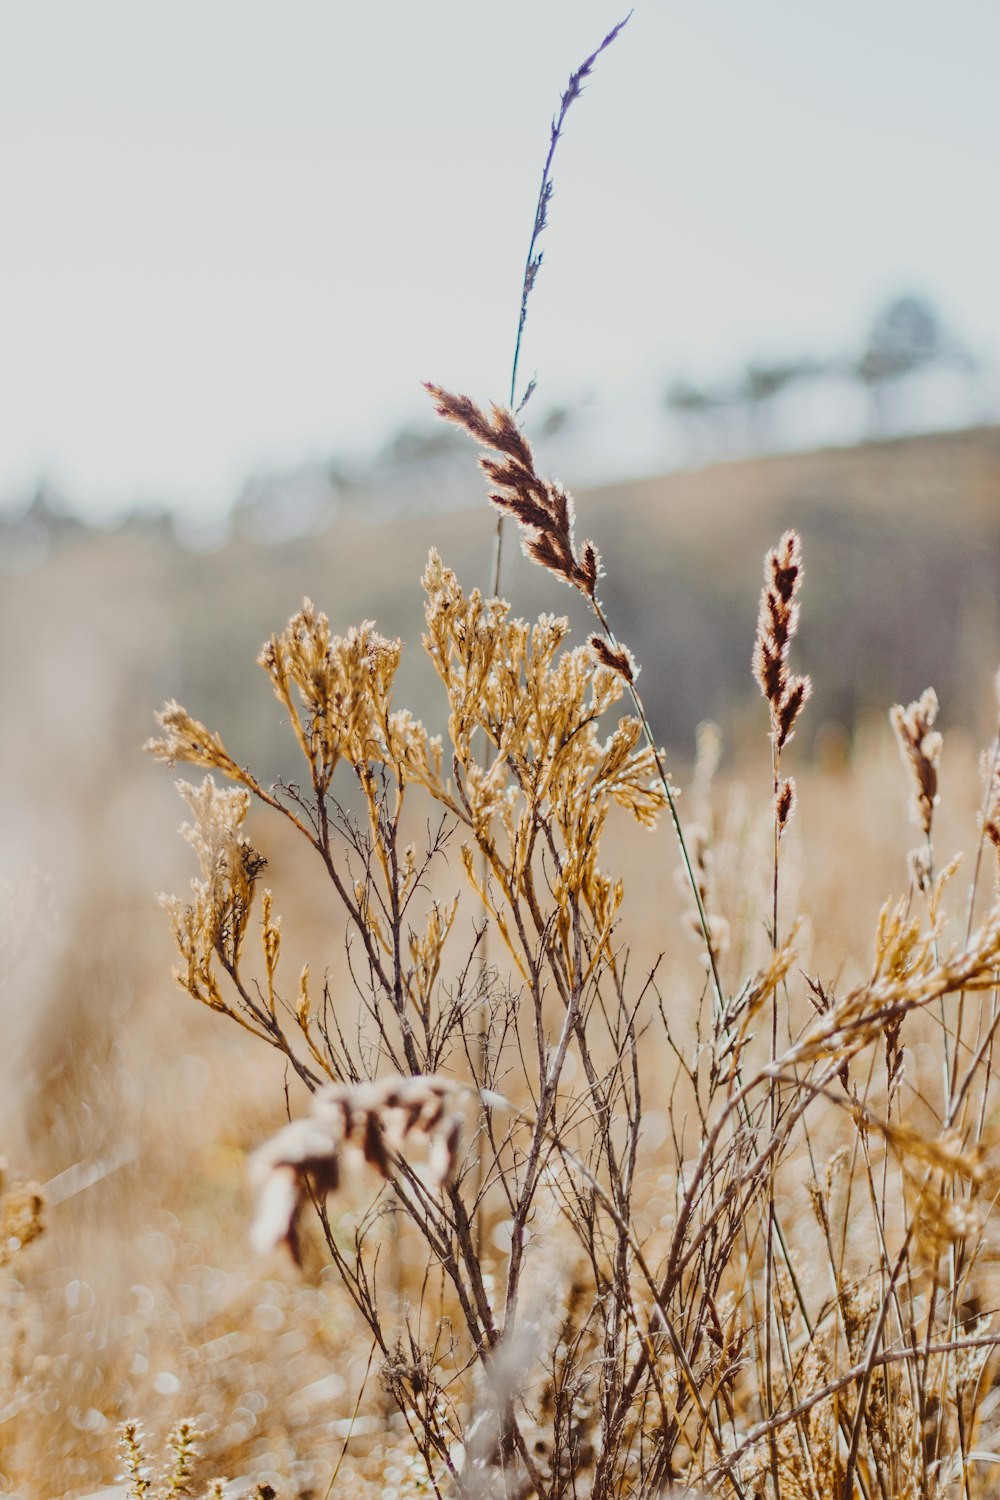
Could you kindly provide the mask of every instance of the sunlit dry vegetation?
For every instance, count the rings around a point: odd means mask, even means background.
[[[770,714],[769,836],[745,809],[742,910],[723,910],[712,780],[718,736],[706,727],[693,780],[701,825],[687,829],[640,696],[638,667],[600,606],[597,548],[575,538],[570,496],[542,477],[512,416],[433,389],[438,409],[482,444],[495,504],[516,519],[528,554],[587,599],[598,628],[587,643],[569,645],[566,621],[549,614],[530,626],[460,582],[433,552],[425,574],[425,644],[448,700],[447,742],[391,701],[401,647],[366,624],[340,638],[309,602],[259,657],[307,763],[304,781],[264,785],[212,731],[171,702],[152,751],[209,772],[199,786],[181,783],[200,871],[191,898],[165,897],[187,992],[275,1049],[313,1101],[254,1156],[257,1249],[288,1243],[296,1258],[327,1259],[370,1339],[382,1391],[421,1466],[406,1483],[469,1494],[658,1494],[672,1487],[724,1493],[911,1495],[982,1491],[992,1458],[992,1069],[1000,916],[996,906],[997,743],[989,751],[968,879],[934,857],[941,745],[934,692],[891,713],[919,840],[871,931],[867,969],[852,977],[811,972],[800,917],[782,890],[782,856],[797,798],[784,764],[812,687],[791,662],[803,596],[801,543],[789,532],[768,556],[752,665]],[[615,817],[672,825],[704,980],[670,984],[659,960],[637,971],[628,956],[625,882],[601,860],[604,827]],[[347,957],[336,979],[283,969],[284,927],[245,824],[254,801],[291,827],[342,911]],[[828,852],[851,882],[851,840]]]
[[[182,783],[195,888],[165,900],[182,988],[203,1004],[166,1003],[154,927],[116,928],[115,962],[152,995],[141,1022],[108,1041],[98,1012],[79,1017],[31,1131],[48,1130],[51,1163],[70,1147],[83,1158],[38,1188],[11,1169],[4,1186],[4,1470],[15,1493],[81,1494],[121,1473],[121,1493],[202,1494],[227,1475],[226,1493],[324,1494],[330,1483],[405,1493],[731,1493],[988,1494],[995,1429],[992,1040],[995,1023],[997,744],[979,767],[964,735],[941,738],[930,691],[859,736],[856,755],[816,770],[787,731],[790,703],[811,711],[794,656],[809,634],[809,575],[792,534],[767,558],[757,639],[745,642],[760,684],[760,754],[720,770],[720,732],[706,723],[679,796],[661,748],[645,738],[640,665],[600,626],[576,645],[559,616],[524,624],[507,604],[481,598],[432,554],[425,573],[425,641],[447,709],[441,742],[393,699],[402,648],[366,623],[341,635],[309,604],[265,644],[260,660],[305,770],[300,780],[272,783],[176,703],[166,708],[157,752],[208,773]],[[4,949],[15,977],[53,921],[44,880],[10,891]],[[580,554],[567,498],[554,553],[562,577]]]
[[[192,709],[168,700],[147,750],[180,773],[185,865],[166,847],[171,815],[151,764],[141,793],[118,763],[153,631],[107,627],[123,665],[95,701],[60,696],[57,746],[24,735],[15,785],[37,760],[54,809],[44,856],[75,893],[64,911],[37,874],[4,891],[0,951],[9,1033],[8,1158],[0,1186],[0,1490],[20,1496],[113,1494],[133,1500],[455,1496],[462,1500],[614,1500],[675,1494],[801,1499],[924,1500],[995,1493],[1000,1451],[996,1197],[1000,1188],[994,1049],[1000,1008],[1000,704],[980,703],[993,735],[981,752],[942,713],[933,687],[866,720],[862,685],[835,689],[850,708],[838,726],[821,672],[866,672],[827,597],[827,641],[809,654],[811,591],[828,596],[847,577],[815,571],[800,530],[777,528],[764,557],[759,606],[714,685],[755,681],[754,718],[741,707],[735,754],[706,715],[689,766],[665,749],[657,713],[692,682],[662,620],[685,621],[648,584],[665,528],[639,552],[627,521],[591,502],[582,539],[570,493],[544,473],[519,419],[516,352],[509,404],[489,407],[429,385],[436,412],[474,442],[500,527],[491,589],[454,567],[448,547],[486,515],[444,526],[424,565],[422,649],[340,609],[337,579],[269,636],[257,657],[287,743],[268,760],[215,723],[194,662]],[[499,591],[502,525],[516,532],[552,599],[537,617]],[[520,304],[519,346],[565,113],[615,30],[572,78],[552,128]],[[192,604],[209,615],[215,671],[238,672],[243,600],[216,611],[198,566]],[[722,550],[702,544],[696,579],[704,597],[722,601]],[[975,681],[989,681],[995,630],[971,634]],[[387,557],[358,544],[348,566],[386,585]],[[152,869],[168,872],[159,914],[135,887]],[[42,705],[44,674],[24,671],[22,701]],[[121,834],[140,827],[146,859]],[[39,606],[33,628],[58,635]],[[50,997],[29,1015],[20,995]]]

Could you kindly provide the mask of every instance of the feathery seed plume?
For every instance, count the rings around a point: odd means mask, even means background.
[[[629,684],[634,683],[639,670],[632,655],[628,648],[620,644],[615,649],[607,639],[595,633],[590,636],[588,644],[598,662],[616,672]]]
[[[796,788],[794,778],[785,778],[779,782],[776,800],[776,813],[778,836],[780,838],[794,814],[796,803]]]
[[[920,698],[905,707],[896,703],[890,710],[890,721],[894,730],[902,759],[911,779],[911,815],[926,837],[930,835],[934,809],[938,801],[938,772],[943,744],[942,735],[932,728],[938,714],[938,701],[934,688],[927,688]]]
[[[811,678],[790,673],[788,662],[791,643],[797,632],[799,609],[796,597],[802,578],[801,542],[795,530],[789,530],[782,537],[778,547],[769,551],[765,559],[765,584],[761,597],[753,661],[753,673],[770,708],[772,737],[777,753],[781,751],[793,736],[798,717],[812,693]]]
[[[514,517],[520,528],[524,553],[593,601],[600,570],[600,558],[592,542],[586,539],[577,552],[574,537],[575,508],[571,496],[559,483],[541,478],[536,471],[531,447],[517,426],[514,414],[507,408],[494,404],[488,417],[468,396],[454,395],[431,383],[424,383],[439,415],[457,425],[500,458],[485,455],[480,458],[480,467],[496,487],[489,500],[499,510]]]

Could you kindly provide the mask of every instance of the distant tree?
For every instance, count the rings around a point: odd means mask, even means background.
[[[724,425],[733,433],[733,417],[743,411],[753,448],[767,447],[770,437],[769,429],[775,400],[795,382],[821,374],[827,366],[805,357],[781,362],[750,362],[735,381],[714,388],[698,387],[683,378],[676,380],[666,392],[667,408],[678,414],[699,446],[704,446],[706,437],[712,449],[718,449],[725,434]]]
[[[867,346],[858,367],[862,379],[874,381],[899,377],[939,357],[943,347],[943,339],[939,317],[934,307],[925,299],[912,295],[904,295],[891,301],[878,312],[870,329]]]
[[[551,438],[565,434],[574,424],[577,414],[575,409],[567,405],[556,404],[549,408],[541,419],[537,429],[537,436],[544,439]]]
[[[822,372],[824,367],[817,361],[803,358],[781,362],[765,363],[750,362],[747,366],[732,399],[745,408],[754,446],[760,448],[768,445],[771,437],[770,427],[775,399],[798,381],[814,377]]]
[[[683,378],[678,378],[668,389],[665,396],[665,403],[668,409],[678,415],[687,431],[692,448],[697,451],[708,447],[711,452],[719,447],[719,418],[728,401],[718,393],[695,386]]]
[[[872,424],[876,431],[885,431],[887,416],[887,395],[890,388],[906,376],[935,364],[949,364],[970,371],[975,365],[957,338],[947,332],[933,304],[925,298],[910,293],[892,299],[877,314],[870,328],[865,349],[852,371],[868,390],[871,406]]]
[[[372,468],[375,472],[391,473],[438,465],[466,452],[461,437],[453,430],[440,424],[421,423],[400,427],[388,437],[375,457]]]
[[[683,413],[695,413],[700,414],[714,407],[718,398],[703,388],[696,387],[682,378],[675,381],[668,390],[666,396],[666,403],[668,407]]]

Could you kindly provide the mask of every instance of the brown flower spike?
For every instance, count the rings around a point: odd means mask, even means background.
[[[558,483],[540,478],[535,468],[532,449],[518,427],[513,412],[494,403],[488,416],[469,397],[451,394],[435,384],[424,383],[440,416],[460,427],[499,458],[488,455],[479,458],[481,467],[496,489],[490,496],[491,504],[517,521],[525,554],[593,601],[600,570],[600,558],[592,542],[585,539],[578,554],[574,539],[574,507],[571,495]]]
[[[596,660],[602,665],[614,671],[629,684],[633,684],[639,670],[628,648],[620,645],[615,649],[606,638],[593,633],[589,639],[588,644]]]
[[[770,708],[772,737],[776,752],[780,753],[793,736],[798,716],[812,692],[811,678],[791,673],[788,665],[791,643],[797,631],[799,607],[795,597],[802,580],[801,541],[795,530],[789,530],[782,537],[778,547],[768,552],[765,559],[765,585],[762,591],[753,659],[753,673]]]
[[[927,688],[920,698],[904,708],[899,703],[890,708],[890,721],[896,736],[902,760],[910,776],[912,793],[911,811],[914,821],[926,836],[930,835],[934,809],[938,801],[938,772],[943,742],[941,734],[932,728],[938,713],[938,701],[934,688]]]

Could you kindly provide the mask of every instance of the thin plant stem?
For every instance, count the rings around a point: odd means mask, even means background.
[[[571,74],[566,88],[561,96],[559,110],[551,122],[549,141],[532,223],[532,229],[522,277],[518,316],[510,374],[509,405],[515,407],[520,357],[530,298],[542,261],[539,241],[547,223],[548,208],[553,194],[552,169],[557,145],[561,137],[569,109],[582,92],[583,82],[590,74],[597,59],[616,39],[631,17],[631,10],[603,39],[599,45]],[[496,597],[500,594],[505,516],[498,512],[496,524],[489,595]],[[488,1035],[485,1011],[481,1013],[478,1048],[481,1083],[485,1084],[488,1059]],[[485,990],[485,979],[488,968],[488,953],[484,936],[479,962],[481,980]],[[476,1212],[476,1236],[478,1249],[482,1250],[483,1230],[482,1207]],[[480,859],[482,881],[485,888],[489,872],[485,852],[481,852]],[[533,380],[518,404],[518,411],[525,405],[535,387]],[[482,1169],[481,1163],[478,1169],[480,1186]]]
[[[686,878],[693,897],[700,929],[706,945],[713,984],[717,1014],[721,1018],[725,1013],[725,997],[710,927],[679,814],[675,797],[641,697],[634,683],[630,681],[627,686],[634,709],[642,727],[645,741],[652,755],[660,784],[664,794],[679,849]],[[620,650],[621,645],[596,595],[591,601],[593,611],[613,649]]]
[[[521,410],[534,390],[533,380],[518,403],[517,396],[519,363],[530,298],[542,263],[542,252],[538,249],[540,238],[548,222],[548,210],[553,194],[552,169],[556,148],[561,137],[569,109],[582,92],[584,81],[590,74],[598,58],[616,39],[631,18],[630,12],[612,28],[599,45],[570,76],[567,86],[561,97],[559,110],[551,122],[549,144],[543,168],[521,286],[517,327],[511,369],[509,404],[512,409]],[[499,595],[505,518],[502,513],[497,517],[492,574],[492,595]]]

